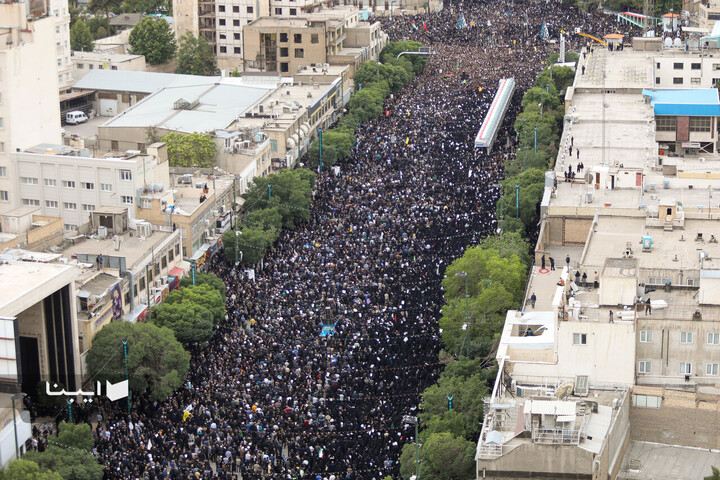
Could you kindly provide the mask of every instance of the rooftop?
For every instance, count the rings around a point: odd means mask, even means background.
[[[72,270],[72,267],[57,263],[46,263],[19,261],[6,261],[0,267],[0,283],[3,287],[0,291],[0,311],[4,317],[13,317],[51,293],[47,287],[58,278],[64,284],[62,277]],[[68,275],[66,282],[70,283],[72,277]]]
[[[210,84],[219,81],[221,77],[208,77],[189,75],[136,71],[112,70],[101,69],[89,72],[73,85],[73,89],[81,89],[130,92],[145,93],[149,94],[170,86],[184,86]]]
[[[269,87],[227,84],[214,81],[211,77],[205,77],[205,83],[182,86],[170,86],[162,88],[127,110],[105,123],[101,128],[122,127],[154,127],[186,133],[203,132],[226,128],[253,106],[269,95],[275,89]]]
[[[135,60],[143,57],[142,55],[126,54],[106,52],[92,52],[72,51],[72,57],[74,60],[97,61],[111,61],[115,63],[125,62]],[[94,70],[90,73],[106,71],[114,71],[112,70]]]
[[[720,451],[713,449],[703,449],[631,440],[621,466],[620,472],[617,478],[621,480],[673,480],[683,478],[700,479],[712,474],[711,467],[720,465]]]
[[[650,90],[643,90],[643,95],[650,97],[655,115],[677,115],[700,116],[720,116],[720,102],[717,89],[665,89],[652,91]]]

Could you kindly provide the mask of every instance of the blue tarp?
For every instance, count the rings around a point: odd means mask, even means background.
[[[644,89],[642,94],[651,98],[651,104],[654,108],[654,115],[679,116],[720,116],[720,102],[717,89],[677,89],[657,90],[655,91]]]

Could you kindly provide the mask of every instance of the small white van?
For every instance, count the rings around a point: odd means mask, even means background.
[[[80,111],[71,111],[66,114],[66,124],[78,124],[83,123],[88,121],[88,118],[84,112]]]

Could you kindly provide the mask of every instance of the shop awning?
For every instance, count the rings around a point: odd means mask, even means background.
[[[171,270],[169,271],[169,275],[181,278],[185,275],[185,270],[181,268],[176,266]]]

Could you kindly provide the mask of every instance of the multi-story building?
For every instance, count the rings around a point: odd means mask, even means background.
[[[140,193],[149,188],[161,190],[166,186],[169,176],[165,144],[154,144],[147,147],[149,153],[145,155],[135,152],[122,157],[101,159],[78,155],[72,148],[60,146],[44,145],[21,152],[10,153],[7,170],[9,183],[16,185],[8,193],[8,202],[0,208],[0,214],[22,207],[38,207],[42,215],[61,217],[67,237],[88,232],[92,212],[101,207],[127,207],[132,225],[136,219],[135,208],[140,202]]]
[[[146,67],[145,57],[143,55],[123,54],[99,52],[81,52],[77,51],[72,53],[73,77],[75,81],[79,80],[94,70],[112,70],[135,71],[144,72]]]
[[[697,50],[685,52],[676,49],[669,52],[655,52],[653,69],[655,81],[654,88],[685,89],[714,88],[720,80],[720,59],[714,56],[706,55],[699,55]]]
[[[59,89],[61,93],[67,93],[72,86],[74,80],[72,75],[73,65],[71,58],[70,33],[70,15],[68,7],[68,2],[61,0],[50,0],[48,13],[54,19],[55,37],[55,45],[57,68],[57,77]]]
[[[476,456],[478,478],[650,478],[648,462],[637,453],[661,445],[669,461],[667,471],[698,472],[695,460],[710,474],[706,459],[692,459],[680,446],[714,449],[720,446],[717,385],[720,374],[720,333],[715,320],[720,313],[720,269],[717,220],[720,209],[715,190],[720,163],[714,153],[719,103],[716,90],[663,90],[650,90],[657,85],[656,75],[680,76],[679,71],[699,72],[712,63],[713,50],[703,61],[677,53],[667,58],[634,51],[610,52],[600,48],[580,59],[585,75],[578,74],[567,93],[565,123],[556,165],[546,174],[545,191],[540,207],[541,225],[526,296],[538,299],[533,305],[526,299],[523,312],[509,311],[496,357],[501,368],[491,397],[486,402],[486,413]]]
[[[352,73],[364,61],[376,59],[387,41],[387,36],[380,30],[379,25],[360,21],[359,11],[353,7],[336,7],[297,17],[262,17],[250,23],[244,30],[245,69],[258,69],[265,72],[278,72],[284,76],[291,76],[307,68],[322,68],[328,64],[353,66]]]
[[[5,39],[0,44],[0,70],[3,74],[0,78],[0,183],[2,183],[2,168],[6,166],[7,153],[18,148],[24,149],[43,142],[61,143],[57,66],[57,55],[54,17],[34,17],[27,14],[27,3],[2,3],[0,7],[0,16],[3,25],[0,29]],[[7,201],[0,194],[0,202]],[[9,190],[5,184],[0,190]]]

